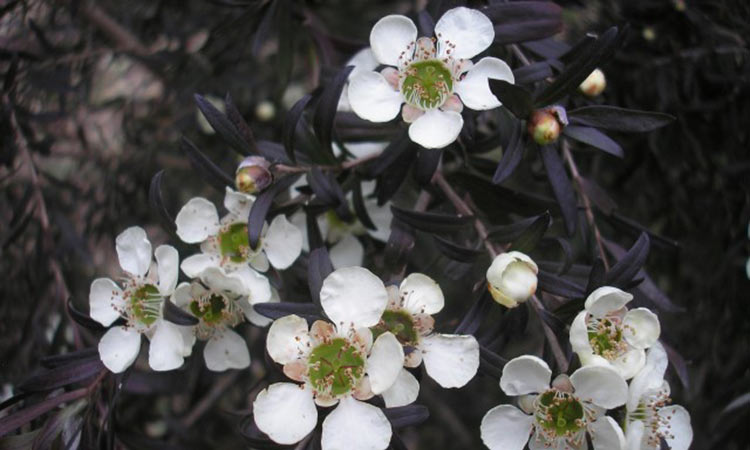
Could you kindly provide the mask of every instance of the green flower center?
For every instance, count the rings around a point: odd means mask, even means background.
[[[234,223],[228,227],[225,231],[220,232],[218,236],[219,249],[223,257],[227,258],[233,262],[240,263],[247,261],[253,252],[249,244],[247,223]]]
[[[443,105],[453,91],[453,78],[450,70],[444,63],[436,59],[431,60],[420,61],[410,64],[403,72],[404,77],[401,84],[401,91],[407,103],[415,107],[425,110],[437,108]]]
[[[586,424],[583,405],[572,394],[555,390],[551,390],[539,395],[537,400],[536,413],[536,419],[538,424],[545,430],[546,434],[552,437],[570,437],[581,431]]]
[[[609,360],[615,359],[623,353],[626,349],[626,343],[623,338],[623,332],[622,327],[615,322],[606,318],[600,320],[590,319],[591,321],[588,325],[588,338],[592,349],[594,353]]]
[[[335,397],[348,393],[353,389],[364,374],[364,367],[365,361],[362,354],[347,340],[343,338],[336,338],[329,342],[321,344],[313,349],[308,360],[308,375],[311,383],[318,392],[327,393]]]
[[[411,315],[404,311],[396,311],[386,310],[383,314],[379,323],[375,326],[371,328],[373,335],[373,341],[382,334],[389,331],[395,335],[395,336],[402,345],[416,345],[418,341],[419,337]]]
[[[154,323],[159,317],[162,297],[157,287],[151,284],[147,284],[137,288],[130,296],[130,314],[131,318],[148,326]]]
[[[218,295],[214,294],[207,299],[201,302],[194,300],[189,304],[190,311],[198,318],[207,324],[216,324],[221,322],[224,318],[224,312],[227,306],[224,298]]]

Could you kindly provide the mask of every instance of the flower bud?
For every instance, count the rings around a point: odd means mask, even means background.
[[[580,84],[579,89],[583,94],[589,97],[595,97],[602,93],[606,86],[606,80],[603,72],[599,69],[596,69]]]
[[[549,110],[538,110],[533,112],[529,119],[527,128],[529,133],[538,144],[543,145],[549,144],[557,140],[561,130],[561,126],[557,116]]]
[[[513,308],[524,302],[535,293],[537,286],[537,278],[538,268],[531,258],[520,252],[513,251],[496,256],[487,272],[488,289],[495,301],[509,308]]]
[[[235,175],[235,183],[238,191],[248,194],[255,194],[267,188],[273,182],[273,176],[269,170],[270,164],[266,159],[258,156],[251,156],[244,159],[239,165]]]

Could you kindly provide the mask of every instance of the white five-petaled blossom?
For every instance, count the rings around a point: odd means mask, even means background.
[[[569,336],[573,351],[577,353],[582,365],[604,365],[613,367],[626,379],[630,379],[642,369],[645,363],[645,350],[657,342],[660,334],[660,324],[657,316],[646,308],[627,309],[625,305],[632,300],[633,296],[614,287],[604,286],[595,290],[587,297],[584,310],[579,313],[572,322]]]
[[[271,288],[268,280],[248,267],[228,274],[220,267],[209,267],[200,274],[198,279],[178,285],[170,300],[178,306],[189,312],[199,320],[198,324],[190,327],[193,339],[208,340],[204,350],[204,358],[207,368],[213,371],[221,371],[248,367],[250,363],[250,356],[245,340],[231,328],[243,321],[245,317],[254,324],[263,326],[265,322],[258,323],[251,304],[270,301],[272,296]]]
[[[472,335],[464,335],[433,333],[434,320],[431,316],[442,310],[444,303],[444,297],[440,286],[432,279],[424,274],[414,273],[406,277],[398,288],[389,285],[389,304],[379,323],[372,329],[375,335],[388,331],[393,333],[406,350],[404,366],[409,368],[418,367],[423,361],[428,375],[444,388],[456,388],[464,386],[475,376],[479,366],[479,344]],[[419,382],[408,370],[402,369],[395,383],[382,394],[387,407],[395,407],[407,405],[415,401],[419,392]]]
[[[513,359],[505,365],[499,385],[507,395],[522,396],[519,402],[520,409],[510,405],[500,405],[487,412],[481,423],[481,436],[485,445],[492,450],[522,450],[528,441],[530,449],[587,449],[586,432],[591,436],[595,450],[609,450],[622,447],[624,440],[621,429],[612,418],[604,415],[605,410],[624,405],[627,399],[628,387],[625,381],[615,370],[605,366],[592,366],[579,368],[569,378],[565,375],[558,376],[550,387],[551,371],[542,359],[527,354]]]
[[[319,295],[323,310],[333,323],[318,320],[309,329],[305,320],[293,314],[275,320],[269,329],[266,348],[272,359],[283,366],[285,375],[298,383],[275,383],[259,393],[253,404],[253,412],[256,425],[274,441],[281,444],[292,444],[301,440],[314,429],[318,416],[316,404],[324,407],[338,405],[323,421],[321,441],[322,449],[381,450],[387,447],[391,438],[391,426],[381,409],[362,401],[387,390],[397,378],[404,362],[404,353],[401,344],[391,332],[384,332],[375,339],[369,328],[378,324],[388,302],[388,294],[381,280],[365,268],[350,267],[335,270],[324,281]]]
[[[269,264],[278,269],[288,268],[299,256],[302,246],[302,236],[299,230],[282,215],[276,216],[269,225],[264,224],[257,248],[251,248],[248,238],[247,223],[250,210],[254,202],[254,197],[233,190],[227,186],[224,204],[229,213],[220,220],[215,205],[203,197],[193,198],[185,204],[176,217],[177,234],[185,243],[201,243],[201,253],[186,258],[180,266],[184,273],[192,278],[198,277],[200,273],[208,267],[223,267],[228,273],[249,265],[263,273],[268,270]]]
[[[121,287],[109,278],[98,278],[92,282],[89,295],[90,317],[105,326],[109,326],[121,316],[125,321],[125,325],[111,328],[102,336],[98,348],[101,360],[110,371],[119,373],[127,369],[137,358],[141,343],[141,333],[150,339],[149,364],[152,369],[159,371],[173,370],[181,366],[185,357],[191,353],[192,347],[186,328],[170,323],[162,318],[164,297],[171,295],[177,282],[179,258],[177,251],[172,246],[160,245],[153,253],[154,262],[152,258],[152,247],[144,230],[139,227],[130,227],[116,237],[116,249],[120,265],[125,272]]]
[[[628,400],[626,404],[626,411],[625,434],[626,444],[623,448],[629,450],[657,450],[661,448],[661,439],[665,440],[671,450],[687,450],[692,442],[693,432],[688,411],[680,405],[669,405],[670,386],[663,378],[669,361],[664,349],[660,343],[656,342],[647,352],[646,363],[642,370],[630,382]]]
[[[380,72],[361,71],[350,77],[347,95],[352,110],[361,118],[375,122],[392,121],[401,111],[403,120],[409,123],[409,138],[425,148],[442,148],[456,140],[463,126],[462,110],[464,106],[476,110],[486,110],[501,106],[500,101],[490,92],[488,78],[514,82],[512,70],[504,61],[493,57],[484,57],[474,65],[470,59],[487,49],[494,40],[494,28],[489,18],[479,11],[463,7],[448,10],[435,25],[435,38],[425,37],[418,38],[417,26],[408,18],[401,15],[389,15],[379,20],[372,29],[370,36],[370,46],[378,62],[388,66]]]
[[[526,301],[535,293],[537,286],[537,278],[538,268],[532,259],[523,253],[516,251],[512,251],[496,256],[487,271],[486,276],[488,284],[488,289],[495,301],[509,308],[513,308]]]

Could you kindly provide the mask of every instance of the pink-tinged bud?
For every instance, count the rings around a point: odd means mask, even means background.
[[[604,73],[599,69],[595,69],[581,84],[578,89],[585,95],[589,97],[595,97],[599,95],[603,92],[606,87],[606,81]]]
[[[527,130],[537,144],[544,145],[549,144],[556,141],[560,135],[561,125],[556,115],[549,110],[538,110],[533,112],[528,121]]]
[[[255,194],[267,188],[273,182],[273,177],[269,169],[270,164],[265,158],[257,156],[252,156],[245,158],[239,165],[235,177],[235,184],[238,191],[248,194]]]
[[[495,301],[509,308],[513,308],[526,301],[535,293],[537,286],[537,279],[538,267],[530,257],[518,251],[513,251],[496,256],[486,274],[488,289]]]

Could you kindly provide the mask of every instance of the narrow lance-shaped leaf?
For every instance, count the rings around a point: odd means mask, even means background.
[[[442,156],[442,149],[429,149],[419,148],[415,173],[415,178],[419,184],[423,186],[428,184],[431,182],[432,178],[440,163]]]
[[[627,132],[649,132],[667,125],[676,119],[670,115],[657,112],[642,111],[604,105],[594,105],[580,108],[567,112],[571,123],[608,130]]]
[[[354,66],[346,66],[337,73],[324,89],[316,106],[313,118],[313,128],[319,141],[328,152],[332,152],[332,137],[334,122],[341,93]]]
[[[296,163],[295,148],[296,133],[298,125],[306,107],[314,97],[314,94],[307,94],[297,101],[288,112],[285,117],[282,129],[282,140],[286,154],[292,162]]]
[[[228,92],[225,98],[226,115],[234,126],[240,136],[247,144],[251,153],[260,153],[259,148],[258,148],[252,131],[250,127],[244,119],[234,103],[229,93]]]
[[[563,26],[560,6],[551,2],[537,1],[520,1],[512,2],[494,3],[481,10],[491,19],[495,27],[495,42],[501,44],[529,41],[534,41],[551,36],[561,31]]]
[[[540,151],[546,172],[552,188],[561,210],[565,224],[565,227],[568,235],[574,235],[577,224],[577,201],[572,186],[556,148],[553,146],[541,146]]]
[[[414,211],[403,209],[391,204],[391,210],[394,216],[403,222],[419,230],[430,232],[449,232],[458,230],[463,228],[470,224],[473,220],[473,216],[460,216],[435,213]]]
[[[574,125],[570,125],[563,128],[563,134],[575,140],[595,147],[620,158],[623,158],[624,154],[622,147],[608,136],[595,128]]]
[[[534,83],[553,76],[553,73],[550,64],[546,61],[542,61],[534,63],[513,70],[515,84],[520,85]]]
[[[417,425],[426,421],[429,417],[429,410],[424,405],[414,404],[404,406],[382,409],[385,415],[391,423],[394,428],[398,428]]]
[[[80,382],[91,378],[104,370],[104,366],[99,357],[98,352],[84,359],[75,360],[59,366],[31,376],[22,382],[18,387],[21,391],[49,391],[74,383]]]
[[[549,228],[552,222],[551,214],[548,211],[541,215],[512,242],[511,250],[518,251],[524,253],[530,253],[536,246]]]
[[[278,303],[269,302],[267,303],[259,303],[252,306],[257,313],[274,320],[292,314],[297,315],[309,321],[321,320],[324,319],[323,313],[319,306],[313,303],[282,302]]]
[[[327,249],[324,247],[320,247],[313,250],[310,254],[308,261],[308,284],[311,296],[311,297],[316,305],[320,305],[320,293],[323,283],[323,282],[328,275],[333,272],[333,267]]]
[[[149,201],[151,209],[156,213],[162,228],[175,238],[176,235],[176,226],[173,218],[165,206],[161,192],[161,186],[164,170],[161,170],[152,177],[149,190]]]
[[[249,213],[248,220],[248,239],[249,243],[252,248],[257,248],[258,243],[266,217],[275,197],[283,191],[287,190],[301,175],[297,175],[289,175],[283,178],[278,179],[273,185],[257,197]]]
[[[485,285],[479,294],[479,295],[454,331],[455,334],[475,334],[479,327],[483,318],[486,317],[488,310],[492,306],[492,302],[490,294]]]
[[[650,247],[650,239],[646,233],[642,233],[638,239],[628,251],[609,271],[606,276],[606,280],[607,284],[617,287],[623,287],[632,280],[635,275],[639,272],[647,259]]]
[[[549,273],[545,271],[539,271],[538,276],[538,286],[540,290],[556,295],[568,298],[581,298],[585,293],[585,289],[581,286],[573,282]]]
[[[224,192],[226,186],[234,186],[234,179],[217,166],[188,139],[184,136],[181,141],[181,149],[188,157],[192,167],[200,175],[210,184],[220,192]]]
[[[223,113],[201,95],[195,93],[194,98],[199,109],[211,126],[221,138],[235,150],[242,155],[250,155],[250,144],[246,142],[231,120]]]
[[[189,313],[183,310],[169,300],[165,300],[163,314],[164,319],[177,325],[188,326],[196,325],[200,322],[198,319]]]
[[[352,201],[356,216],[362,225],[371,230],[375,230],[376,228],[370,217],[364,202],[364,197],[362,191],[361,181],[356,179],[352,192]]]
[[[513,113],[519,119],[525,119],[533,111],[533,101],[531,93],[523,87],[502,80],[488,79],[491,92],[499,99],[503,106]]]
[[[523,157],[524,149],[524,143],[522,137],[522,132],[520,123],[516,123],[511,134],[509,141],[505,146],[503,154],[498,164],[492,180],[492,183],[499,184],[511,176]]]
[[[433,236],[434,241],[438,250],[447,257],[456,261],[467,262],[473,262],[484,253],[484,251],[474,248],[459,245],[447,239],[434,235]]]

